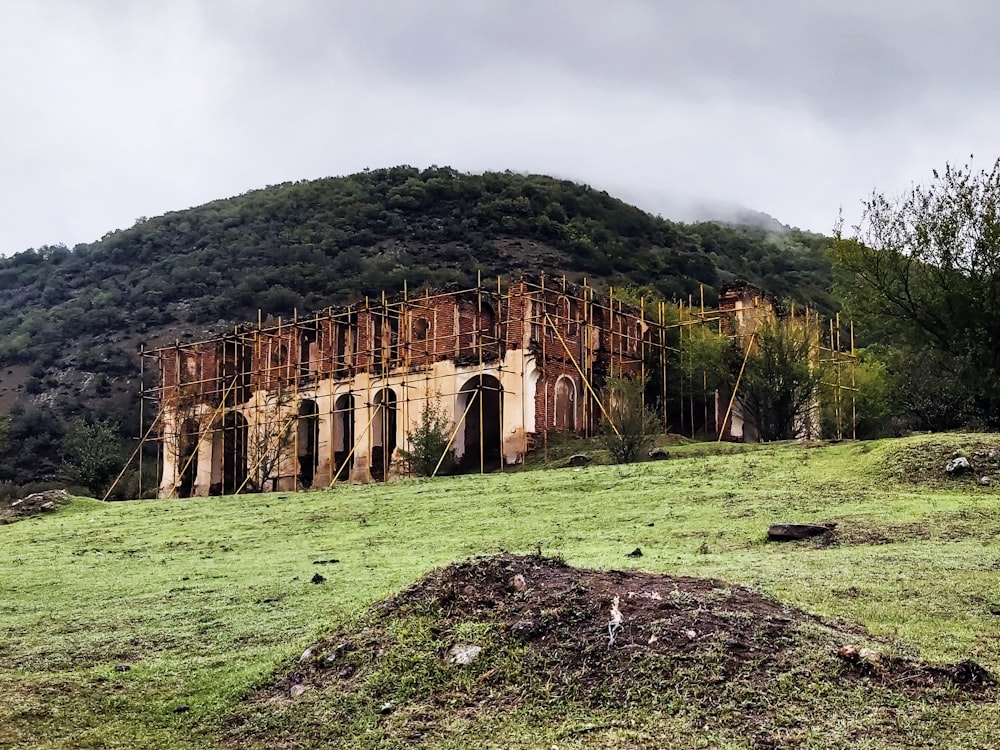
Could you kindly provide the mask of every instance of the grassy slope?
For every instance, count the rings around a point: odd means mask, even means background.
[[[674,460],[648,464],[419,481],[310,493],[106,505],[83,499],[53,515],[0,528],[0,747],[212,747],[236,701],[321,634],[430,569],[469,555],[503,550],[560,553],[573,565],[612,568],[635,567],[678,574],[718,577],[749,585],[816,614],[862,623],[904,653],[916,651],[929,660],[975,659],[994,673],[1000,672],[1000,595],[996,587],[1000,510],[995,489],[950,485],[931,488],[896,483],[886,476],[906,445],[886,442],[874,445],[844,444],[826,448],[774,446],[732,455],[679,457],[696,447],[678,448]],[[830,547],[764,544],[766,525],[776,520],[837,521],[847,543]],[[995,708],[981,708],[967,719],[971,738],[999,719]],[[624,556],[638,545],[645,555],[637,560]],[[317,571],[329,579],[320,586],[309,581]]]

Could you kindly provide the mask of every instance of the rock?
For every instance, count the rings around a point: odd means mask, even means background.
[[[636,558],[644,556],[641,548],[637,547],[631,552],[626,555],[627,557]]]
[[[173,713],[177,714],[186,713],[190,711],[190,706],[186,704],[179,704],[173,709]]]
[[[835,523],[823,525],[805,524],[793,524],[784,523],[780,524],[772,524],[768,530],[768,539],[771,541],[782,541],[799,540],[822,535],[833,531],[836,527]]]
[[[127,672],[131,670],[131,665],[124,663],[115,666],[114,669],[115,672],[123,673]]]
[[[953,475],[959,475],[967,472],[971,470],[970,462],[963,456],[958,456],[947,463],[945,467],[946,472]]]
[[[874,668],[880,664],[882,657],[880,653],[872,649],[865,647],[859,647],[854,644],[848,644],[838,649],[838,656],[846,661],[856,664],[864,664]]]
[[[856,645],[848,644],[838,649],[838,656],[843,659],[850,660],[856,659],[858,655],[858,649]]]
[[[321,584],[327,580],[325,577],[318,573],[316,573],[311,579],[312,584]]]
[[[310,647],[305,650],[299,658],[299,663],[307,661],[313,658],[314,654],[314,650]]]
[[[574,454],[568,460],[568,465],[576,467],[589,465],[592,461],[591,457],[585,454]]]
[[[648,451],[648,457],[652,460],[664,460],[669,459],[669,453],[664,449],[659,447],[655,447]]]
[[[519,592],[525,591],[528,586],[525,577],[521,574],[517,574],[511,579],[510,584],[513,589]]]
[[[982,486],[989,486],[991,483],[991,477],[987,475],[984,475],[978,478],[978,484]]]
[[[54,501],[49,501],[43,503],[39,506],[41,510],[46,511],[52,511],[56,510],[56,505]]]
[[[481,647],[477,645],[465,644],[457,644],[448,651],[448,662],[454,664],[461,666],[470,664],[476,660],[480,655],[482,651]]]
[[[875,666],[881,661],[881,655],[872,649],[866,648],[861,648],[858,652],[858,656],[861,660]]]
[[[990,686],[996,684],[994,677],[985,669],[974,661],[967,660],[952,666],[949,670],[951,676],[955,683],[964,685],[968,685],[972,684]]]
[[[384,715],[390,713],[392,710],[394,705],[390,700],[380,705],[379,709],[379,713]]]
[[[345,654],[356,649],[353,642],[348,640],[337,645],[330,654],[328,654],[324,661],[328,665],[333,663]]]
[[[307,690],[307,686],[300,684],[294,684],[290,689],[289,693],[291,698],[295,698],[299,697],[304,694]]]
[[[339,559],[335,559],[331,558],[332,559],[318,559],[313,561],[313,565],[319,565],[339,563],[340,561]]]

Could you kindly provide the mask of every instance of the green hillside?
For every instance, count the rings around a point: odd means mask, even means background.
[[[1000,673],[1000,626],[996,586],[998,514],[995,488],[944,475],[943,462],[957,451],[975,458],[999,447],[996,436],[951,435],[812,448],[794,444],[728,447],[726,454],[706,454],[706,445],[671,446],[671,460],[638,464],[407,481],[315,492],[107,504],[81,498],[39,517],[0,527],[0,745],[6,748],[485,747],[712,747],[736,750],[807,748],[994,747],[1000,704],[987,673]],[[549,595],[536,577],[547,564],[509,560],[466,566],[426,580],[390,604],[367,610],[440,565],[501,552],[560,557],[571,567],[632,571],[589,575],[555,565]],[[779,521],[837,523],[834,536],[793,543],[766,543],[767,524]],[[453,645],[481,645],[482,659],[462,669],[447,662]],[[607,623],[613,595],[619,595],[624,627],[609,647]],[[845,645],[872,649],[865,662],[837,656]],[[642,571],[699,580],[634,577]],[[500,609],[475,604],[500,595]],[[527,578],[523,593],[512,576],[520,570]]]
[[[697,297],[702,284],[711,305],[719,283],[743,277],[776,295],[810,303],[824,311],[832,310],[830,265],[824,251],[828,238],[791,230],[780,233],[714,224],[683,225],[657,218],[589,186],[543,176],[508,173],[462,174],[448,168],[395,167],[342,177],[279,185],[146,220],[92,244],[31,250],[0,260],[0,413],[18,407],[11,418],[14,434],[31,436],[35,446],[29,454],[0,456],[0,483],[50,478],[58,473],[66,419],[108,417],[128,435],[137,431],[138,345],[182,338],[201,338],[228,325],[265,316],[287,316],[386,292],[430,286],[472,285],[480,273],[486,278],[545,272],[603,285],[632,286],[667,299]]]

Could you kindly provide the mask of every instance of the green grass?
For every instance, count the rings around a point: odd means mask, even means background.
[[[468,556],[502,551],[556,553],[575,566],[638,569],[727,579],[822,616],[861,623],[898,650],[934,661],[974,660],[1000,674],[1000,504],[997,489],[967,482],[897,483],[892,468],[902,455],[919,454],[928,437],[908,440],[809,448],[788,444],[717,455],[697,445],[675,446],[670,461],[399,482],[315,492],[107,504],[80,498],[53,514],[0,527],[0,747],[216,747],[247,692],[287,666],[311,642],[360,614],[366,605],[394,593],[430,569]],[[604,707],[608,729],[575,731],[572,716],[558,717],[542,707],[524,706],[500,734],[516,747],[517,729],[541,721],[547,728],[541,740],[525,736],[523,746],[641,746],[627,713]],[[766,527],[773,521],[837,521],[844,544],[765,544]],[[999,718],[994,708],[947,719],[950,704],[914,706],[975,737]],[[682,712],[661,715],[656,732],[684,723]],[[736,735],[716,747],[745,747]],[[474,723],[474,717],[456,714],[451,722]],[[310,583],[316,572],[328,579],[322,584]],[[437,747],[461,746],[445,737]],[[625,557],[640,546],[642,558]]]

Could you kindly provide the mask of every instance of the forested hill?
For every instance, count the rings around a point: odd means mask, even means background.
[[[831,271],[824,250],[829,238],[793,230],[778,232],[708,223],[685,225],[655,217],[589,186],[543,176],[508,173],[463,174],[449,168],[395,167],[341,177],[278,185],[151,219],[141,219],[130,229],[113,232],[93,244],[28,250],[0,261],[0,411],[16,403],[50,404],[60,416],[109,414],[125,423],[135,403],[124,396],[137,391],[135,350],[140,341],[153,343],[177,336],[202,337],[208,328],[269,315],[301,313],[371,295],[427,285],[474,284],[477,271],[487,278],[542,271],[617,286],[642,286],[669,299],[695,294],[703,283],[710,303],[720,283],[742,277],[776,294],[831,310]]]

